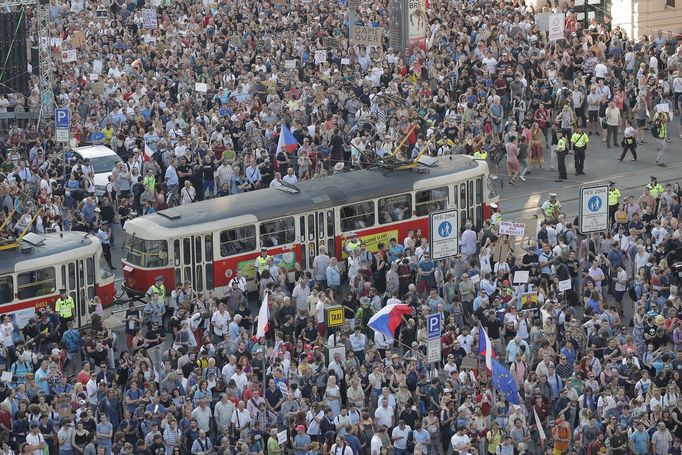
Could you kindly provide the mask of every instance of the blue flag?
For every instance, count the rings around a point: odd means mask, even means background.
[[[518,393],[518,387],[509,370],[493,358],[492,361],[492,383],[495,390],[502,393],[507,401],[512,404],[520,404],[520,401]]]

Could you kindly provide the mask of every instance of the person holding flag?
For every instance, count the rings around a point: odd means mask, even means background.
[[[510,371],[497,361],[492,345],[491,341],[482,325],[479,324],[479,355],[484,357],[488,372],[492,374],[492,384],[495,390],[503,395],[504,398],[511,404],[520,404],[520,400],[518,392],[518,387]]]

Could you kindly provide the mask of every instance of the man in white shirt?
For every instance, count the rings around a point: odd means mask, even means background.
[[[394,447],[394,451],[395,455],[405,455],[407,452],[407,443],[409,435],[411,430],[410,426],[406,425],[404,420],[400,418],[398,426],[393,429],[391,437]]]
[[[458,343],[459,342],[461,347],[464,349],[467,354],[471,353],[473,342],[474,341],[473,336],[470,335],[468,328],[464,327],[461,333],[457,338]]]
[[[464,433],[465,428],[463,426],[459,426],[456,433],[451,437],[451,443],[453,450],[460,452],[467,451],[471,448],[471,441],[468,435]]]
[[[388,398],[383,397],[381,400],[381,406],[376,409],[375,414],[376,421],[378,425],[384,426],[387,428],[393,427],[394,419],[394,408],[388,405],[389,401]]]
[[[212,341],[216,344],[223,340],[223,336],[228,330],[228,323],[230,322],[231,318],[228,312],[226,311],[224,303],[220,303],[218,307],[218,311],[213,314],[211,318],[211,325],[213,329],[214,340]]]
[[[243,401],[239,401],[236,409],[232,415],[232,423],[234,426],[235,434],[239,433],[243,439],[246,439],[252,420],[250,413],[245,409],[245,405]]]
[[[381,455],[381,451],[383,446],[382,436],[385,436],[387,429],[384,425],[377,430],[377,432],[371,437],[371,455]]]

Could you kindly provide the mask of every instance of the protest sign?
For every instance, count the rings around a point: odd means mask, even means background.
[[[554,13],[549,15],[548,24],[548,39],[550,42],[558,40],[563,38],[564,34],[565,18],[564,13]]]
[[[316,65],[319,65],[327,61],[327,54],[326,50],[316,50],[315,52],[314,61]]]
[[[62,62],[67,63],[73,62],[77,61],[77,50],[75,49],[70,49],[72,50],[63,51],[62,54]]]
[[[197,92],[206,93],[208,88],[207,84],[205,83],[201,83],[197,82],[195,85],[195,89]]]
[[[327,48],[339,48],[340,46],[340,41],[338,38],[334,37],[323,37],[322,40],[322,45]]]
[[[157,13],[156,9],[150,8],[142,8],[142,17],[143,21],[142,28],[147,29],[157,29],[158,27]]]
[[[285,60],[285,68],[288,69],[295,69],[296,67],[296,61],[295,59]]]
[[[514,274],[513,279],[513,283],[516,284],[523,284],[528,282],[529,280],[529,271],[516,270]]]
[[[525,234],[525,223],[519,223],[507,221],[501,221],[499,224],[499,234],[503,235],[507,235],[522,236]]]
[[[357,24],[354,28],[354,41],[356,45],[375,46],[380,46],[382,41],[383,33],[383,27],[379,27],[357,26]]]
[[[86,38],[85,34],[81,31],[75,31],[71,36],[70,40],[73,47],[80,49],[85,43],[86,42]]]

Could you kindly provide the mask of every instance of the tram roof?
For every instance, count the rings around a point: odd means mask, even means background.
[[[216,198],[192,204],[178,206],[133,220],[133,225],[139,223],[145,226],[144,230],[151,229],[153,224],[163,228],[183,228],[246,215],[255,216],[258,221],[279,218],[311,210],[317,210],[384,196],[398,194],[414,190],[416,183],[425,179],[434,179],[465,171],[470,171],[482,166],[479,161],[460,155],[456,155],[438,161],[438,166],[430,167],[425,173],[413,170],[383,171],[379,169],[363,170],[334,174],[321,179],[311,180],[296,184],[297,192],[269,188],[228,197]]]
[[[85,246],[92,246],[97,241],[93,236],[83,232],[63,232],[62,235],[56,233],[42,234],[37,234],[29,233],[22,240],[21,245],[17,248],[0,252],[0,273],[10,273],[17,270],[16,264],[23,261],[32,261],[57,255],[65,255]],[[53,261],[44,263],[44,266],[54,265],[57,261]],[[66,260],[67,256],[61,256]]]

